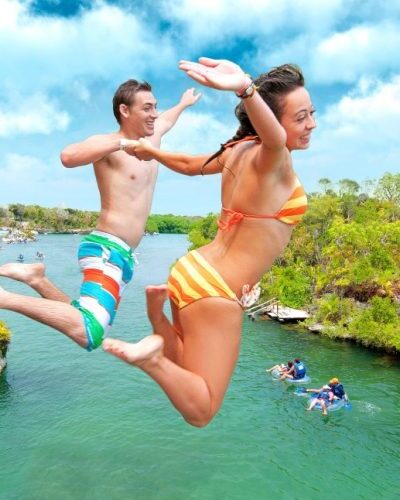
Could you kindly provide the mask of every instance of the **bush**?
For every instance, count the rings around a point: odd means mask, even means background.
[[[6,324],[2,321],[0,321],[0,357],[5,357],[7,351],[8,345],[11,339],[11,333],[9,329]],[[0,370],[1,372],[1,367]]]
[[[6,324],[2,321],[0,321],[0,342],[10,342],[11,338],[11,333],[9,329]]]
[[[316,301],[317,309],[315,316],[315,321],[323,323],[336,323],[342,325],[346,324],[351,318],[354,307],[354,302],[350,299],[342,298],[333,294],[327,294]]]

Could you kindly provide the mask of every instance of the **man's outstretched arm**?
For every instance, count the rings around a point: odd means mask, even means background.
[[[119,150],[121,137],[116,134],[105,134],[92,136],[81,142],[69,145],[64,148],[60,155],[60,158],[63,165],[70,168],[94,163],[111,153]]]
[[[155,135],[162,136],[170,130],[174,126],[180,115],[187,107],[191,106],[197,102],[201,98],[201,93],[195,94],[195,88],[190,88],[183,93],[181,97],[180,102],[175,106],[171,108],[160,114],[158,118],[155,123]]]

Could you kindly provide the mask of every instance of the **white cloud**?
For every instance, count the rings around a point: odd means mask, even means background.
[[[83,82],[79,81],[74,81],[72,85],[72,88],[75,94],[80,101],[85,102],[85,103],[89,101],[91,97],[91,94],[88,88]]]
[[[378,24],[366,24],[354,26],[345,31],[324,34],[307,31],[288,41],[272,53],[267,53],[260,49],[257,56],[258,65],[262,67],[281,64],[285,62],[297,62],[303,69],[308,81],[319,84],[331,84],[339,83],[354,84],[363,76],[378,76],[383,73],[400,71],[400,60],[398,56],[400,49],[400,31],[397,23],[390,21],[384,21]]]
[[[0,0],[0,11],[2,14],[0,18],[0,29],[2,32],[8,30],[13,29],[17,22],[19,17],[25,12],[26,8],[23,4],[16,0]]]
[[[32,182],[42,182],[46,180],[46,167],[41,161],[36,158],[24,155],[16,154],[8,154],[1,163],[0,170],[1,170],[2,188],[6,184],[15,184],[19,183],[23,186],[25,184],[29,186]],[[20,182],[22,178],[25,182]]]
[[[157,183],[151,213],[170,213],[186,215],[205,215],[211,212],[219,212],[221,205],[221,175],[189,177],[185,177],[179,174],[165,175],[163,170]]]
[[[14,94],[6,108],[0,106],[0,136],[13,136],[17,134],[45,134],[47,135],[56,130],[65,130],[70,122],[69,114],[64,111],[59,110],[59,104],[40,93],[34,95],[27,97]]]
[[[220,208],[221,198],[220,192],[221,188],[221,182],[220,175],[187,177],[170,171],[164,167],[160,166],[160,172],[156,188],[152,213],[165,213],[172,212],[177,214],[198,215],[205,215],[210,212],[218,212]],[[232,137],[236,131],[238,123],[232,112],[230,118],[223,121],[208,113],[193,111],[185,111],[175,126],[167,135],[163,141],[162,148],[168,150],[185,152],[189,154],[211,154],[219,149],[220,145]],[[207,106],[211,106],[219,101],[219,95],[210,97],[207,93],[204,99],[211,102]]]
[[[174,128],[168,134],[163,141],[163,148],[170,150],[183,151],[192,154],[202,154],[218,150],[221,144],[232,137],[236,131],[238,124],[232,113],[232,118],[228,121],[222,122],[212,115],[213,114],[191,111],[187,111],[182,114]]]
[[[73,169],[66,169],[62,167],[58,157],[51,157],[45,162],[33,156],[13,153],[4,156],[0,161],[0,174],[1,178],[0,189],[0,197],[3,205],[9,203],[38,204],[44,206],[59,206],[64,202],[66,206],[73,208],[83,208],[95,210],[99,203],[96,184],[91,168]]]
[[[383,145],[394,142],[400,144],[398,129],[400,121],[400,74],[387,83],[361,80],[357,89],[349,95],[345,96],[336,104],[327,108],[321,124],[323,128],[328,130],[329,137],[333,134],[345,138],[358,138],[368,142],[369,147],[371,143]]]
[[[400,33],[398,23],[387,22],[372,26],[357,26],[341,33],[336,33],[320,42],[310,53],[311,60],[310,65],[311,75],[316,82],[341,82],[352,83],[358,80],[362,75],[376,75],[383,72],[400,70],[400,63],[398,55],[400,51]]]
[[[5,87],[35,90],[57,86],[64,87],[78,77],[84,75],[93,79],[99,78],[112,79],[122,72],[143,75],[150,67],[154,73],[163,72],[170,62],[175,65],[177,59],[171,45],[160,34],[149,29],[134,15],[117,7],[98,2],[93,9],[83,12],[79,17],[63,18],[30,16],[26,4],[12,0],[0,0],[1,22],[0,52],[3,54],[0,69],[0,76]]]
[[[190,44],[199,48],[205,47],[214,42],[222,42],[228,47],[234,42],[235,38],[248,37],[253,43],[264,39],[265,45],[262,50],[271,51],[270,40],[264,38],[272,33],[287,34],[294,30],[308,30],[314,32],[325,32],[348,13],[347,1],[341,0],[332,0],[322,2],[318,0],[298,0],[294,2],[290,0],[249,0],[245,3],[241,0],[204,0],[200,2],[196,0],[180,0],[173,2],[163,0],[162,5],[163,15],[168,19],[181,24],[184,36],[188,39]]]
[[[398,131],[400,120],[400,75],[397,75],[388,82],[368,82],[362,80],[355,91],[343,97],[335,104],[327,108],[325,113],[319,121],[312,147],[307,158],[302,157],[295,161],[303,172],[308,184],[315,190],[318,178],[326,177],[336,180],[343,178],[351,178],[358,181],[362,181],[368,178],[379,178],[386,171],[394,172],[399,170],[398,161],[400,154],[400,143]]]

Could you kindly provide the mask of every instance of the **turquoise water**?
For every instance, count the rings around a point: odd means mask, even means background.
[[[220,414],[206,429],[189,427],[171,406],[159,388],[141,372],[99,351],[88,354],[57,332],[14,313],[1,312],[14,334],[8,357],[8,367],[0,377],[0,499],[282,499],[288,496],[298,499],[354,499],[397,498],[399,482],[400,428],[399,420],[400,372],[398,361],[389,356],[282,327],[274,322],[245,322],[241,356]],[[170,263],[185,251],[187,244],[185,236],[161,235],[144,238],[138,250],[140,264],[123,300],[113,328],[113,335],[133,342],[149,332],[145,313],[144,286],[165,281]],[[271,379],[264,368],[295,356],[302,357],[308,366],[313,386],[319,387],[333,376],[341,377],[352,401],[352,411],[340,410],[323,419],[321,412],[305,412],[306,398],[294,396],[294,387]],[[68,293],[76,295],[81,281],[74,256],[80,237],[48,235],[31,244],[4,246],[0,253],[0,263],[13,260],[22,252],[31,263],[37,250],[45,252],[49,276]],[[29,288],[2,278],[0,284],[10,290],[28,294]]]

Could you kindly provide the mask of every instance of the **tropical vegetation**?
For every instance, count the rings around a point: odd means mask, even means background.
[[[0,207],[0,226],[11,228],[19,228],[23,227],[25,231],[34,230],[47,233],[56,232],[60,233],[67,232],[91,231],[95,226],[99,215],[96,211],[86,211],[68,208],[47,208],[36,205],[25,205],[16,203],[11,204],[6,207]],[[199,218],[197,217],[179,216],[170,214],[162,215],[153,214],[149,217],[146,227],[146,231],[150,233],[188,233]]]
[[[366,182],[362,189],[358,183],[350,179],[344,179],[335,184],[326,178],[319,181],[321,191],[309,195],[309,209],[301,224],[295,229],[290,244],[268,273],[262,279],[262,300],[277,297],[285,306],[306,309],[312,314],[305,326],[319,323],[323,334],[331,337],[353,339],[367,346],[400,352],[400,174],[386,173],[380,180]],[[189,235],[193,249],[210,241],[216,233],[216,215],[210,214],[195,225]]]

